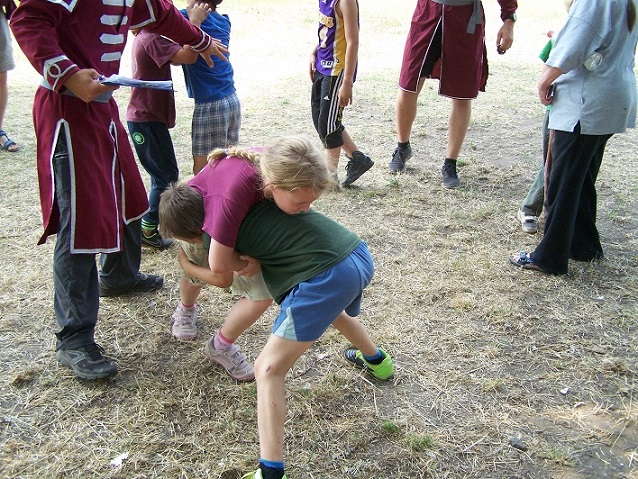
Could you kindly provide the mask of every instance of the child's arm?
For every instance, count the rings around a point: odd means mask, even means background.
[[[224,288],[230,287],[233,281],[233,272],[221,273],[213,273],[210,269],[195,265],[195,264],[190,261],[180,246],[178,253],[178,261],[185,274],[193,277],[204,283]]]
[[[336,12],[343,18],[346,42],[346,46],[345,63],[343,75],[343,82],[339,92],[339,103],[340,107],[344,107],[352,103],[352,93],[355,70],[357,65],[358,56],[359,40],[358,9],[356,0],[340,0],[336,8]]]
[[[195,63],[199,55],[198,53],[193,50],[189,45],[184,45],[181,50],[180,50],[173,55],[170,60],[172,65],[190,64]]]
[[[220,274],[237,271],[245,267],[247,262],[240,259],[238,254],[235,250],[220,243],[211,238],[209,253],[209,266],[211,271],[216,274]]]
[[[309,73],[311,82],[315,81],[314,80],[314,74],[316,70],[316,61],[317,47],[316,44],[312,51],[310,56]]]
[[[212,11],[209,5],[205,3],[198,3],[194,0],[189,0],[186,8],[189,20],[194,26],[200,27],[202,22],[207,18],[208,14]]]
[[[244,255],[240,255],[240,259],[246,261],[247,265],[243,268],[236,271],[236,274],[240,276],[252,277],[253,276],[261,271],[261,264],[255,259],[249,256]]]

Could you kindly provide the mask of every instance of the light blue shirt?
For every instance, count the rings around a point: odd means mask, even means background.
[[[627,0],[576,0],[571,7],[567,22],[558,34],[546,64],[566,72],[555,81],[556,89],[550,115],[549,128],[570,133],[579,121],[582,135],[599,135],[621,133],[636,126],[636,80],[634,74],[635,52],[638,39],[638,21],[630,33],[627,24]],[[585,60],[595,51],[602,55],[602,62],[592,71],[584,67]]]

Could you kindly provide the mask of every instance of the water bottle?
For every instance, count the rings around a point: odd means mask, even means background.
[[[592,52],[587,58],[584,63],[585,68],[591,71],[592,71],[597,68],[600,64],[602,62],[603,58],[602,54],[596,51]]]

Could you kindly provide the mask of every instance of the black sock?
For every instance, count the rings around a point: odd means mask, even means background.
[[[450,164],[455,166],[457,161],[456,159],[449,158],[445,158],[444,163],[445,165],[449,165]]]
[[[260,461],[259,467],[260,467],[263,479],[283,479],[284,475],[284,469],[275,468],[269,467],[264,464]]]
[[[380,364],[385,360],[386,356],[381,350],[378,350],[378,354],[377,355],[374,359],[364,356],[364,359],[370,364],[376,365]]]
[[[405,149],[409,147],[410,146],[410,142],[409,140],[405,142],[398,142],[398,147],[402,149]]]

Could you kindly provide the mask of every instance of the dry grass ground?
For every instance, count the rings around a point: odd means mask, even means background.
[[[471,126],[462,155],[462,188],[449,192],[440,186],[439,169],[444,152],[448,104],[429,83],[423,91],[413,137],[415,156],[406,175],[390,176],[385,169],[395,142],[394,103],[400,59],[414,0],[361,2],[361,59],[354,104],[344,118],[352,136],[378,163],[351,190],[325,195],[315,206],[355,230],[370,244],[378,272],[365,294],[362,321],[396,360],[396,378],[386,385],[373,381],[347,365],[339,356],[347,344],[337,333],[327,332],[291,371],[288,381],[287,466],[290,478],[638,478],[637,346],[638,342],[638,245],[636,131],[611,139],[599,178],[599,224],[607,259],[596,264],[572,263],[566,277],[550,277],[511,268],[506,255],[534,247],[540,237],[525,235],[513,217],[539,163],[542,110],[534,91],[540,64],[536,56],[546,40],[544,32],[561,24],[562,1],[521,2],[514,49],[498,57],[492,44],[499,21],[496,2],[486,1],[491,75],[487,91],[475,101]],[[154,294],[102,300],[97,337],[121,369],[113,381],[84,383],[55,362],[51,267],[53,242],[35,247],[41,232],[30,109],[37,77],[19,54],[19,68],[10,74],[11,96],[6,127],[23,148],[19,154],[0,153],[0,344],[0,478],[235,478],[254,467],[258,458],[254,384],[236,384],[202,355],[202,342],[220,325],[232,301],[228,294],[210,287],[200,296],[200,340],[180,344],[171,338],[169,320],[176,303],[179,273],[174,251],[143,254],[143,270],[164,274],[166,287]],[[244,114],[242,138],[244,144],[265,144],[284,133],[313,133],[309,112],[307,64],[316,10],[314,2],[254,0],[222,4],[233,20],[233,61]],[[189,130],[191,108],[176,70],[180,118],[173,135],[184,179],[191,169]],[[239,340],[253,360],[268,336],[274,309]],[[121,107],[127,104],[127,91],[117,92]],[[128,455],[119,466],[110,462],[122,454]]]

